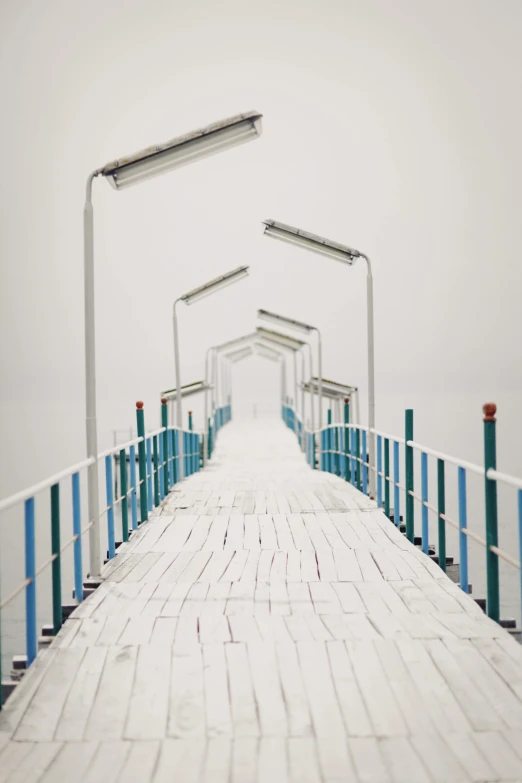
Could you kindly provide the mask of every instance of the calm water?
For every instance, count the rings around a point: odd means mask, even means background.
[[[68,407],[42,404],[37,408],[10,406],[10,418],[3,423],[4,448],[0,490],[2,498],[84,458],[83,412],[76,403]],[[378,399],[378,427],[390,433],[403,435],[404,407],[409,406],[415,409],[415,439],[425,445],[480,464],[482,457],[482,424],[481,407],[484,399],[476,395],[423,395],[384,395]],[[2,514],[0,521],[0,560],[1,594],[4,600],[24,578],[23,506]],[[498,400],[498,468],[506,472],[522,476],[521,418],[518,394],[506,394]],[[21,593],[2,614],[2,654],[4,677],[14,653],[25,653],[25,603]],[[255,404],[258,417],[277,414],[278,398],[257,385],[258,397],[253,397],[247,375],[238,377],[238,388],[234,398],[236,419],[252,415]],[[515,489],[499,488],[500,545],[514,556],[519,557]],[[519,618],[520,576],[516,569],[501,562],[501,593],[502,615]],[[133,425],[133,409],[129,404],[126,412],[117,406],[105,411],[105,418],[100,420],[100,450],[112,445],[111,422],[123,430],[120,440],[127,439],[129,427]],[[36,500],[37,540],[37,565],[49,557],[50,549],[49,494],[44,492]],[[483,483],[478,476],[468,475],[468,526],[480,535],[484,534]],[[483,547],[469,540],[469,579],[476,597],[485,597],[485,557]],[[38,626],[51,622],[50,573],[49,568],[37,580]],[[62,544],[72,536],[70,488],[68,480],[61,484],[61,520]],[[447,465],[447,514],[457,519],[457,469]],[[63,554],[63,602],[71,599],[72,583],[72,548]],[[458,539],[456,531],[447,526],[447,552],[458,560]],[[436,503],[436,464],[430,460],[430,499]],[[430,542],[437,543],[436,520],[430,514]],[[85,539],[84,554],[84,572],[88,571],[88,547]],[[420,535],[420,510],[416,506],[416,532]],[[197,426],[203,420],[197,404],[194,408]],[[149,415],[147,423],[150,428],[158,426],[158,420]],[[53,439],[52,434],[58,431],[62,434],[59,440]],[[272,389],[277,388],[277,374],[274,374],[273,383]],[[106,527],[102,531],[102,541],[106,542]],[[85,477],[81,488],[85,499]],[[100,473],[101,484],[104,489],[104,476]],[[416,477],[420,475],[417,462]]]

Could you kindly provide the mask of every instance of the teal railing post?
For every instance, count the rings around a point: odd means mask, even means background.
[[[142,438],[138,445],[139,490],[140,500],[140,523],[147,521],[148,517],[147,482],[147,465],[146,456],[145,433],[144,413],[143,408],[143,402],[139,401],[136,403],[137,427],[138,438]]]
[[[78,472],[72,475],[72,499],[73,521],[73,532],[75,539],[73,546],[74,569],[75,595],[76,599],[79,603],[83,601],[83,581],[81,523],[80,481],[80,476]]]
[[[209,416],[208,421],[208,458],[209,460],[212,456],[212,432],[211,419]]]
[[[498,623],[500,618],[499,581],[499,572],[498,555],[490,548],[498,546],[498,528],[497,489],[496,480],[488,478],[487,474],[490,469],[496,470],[496,404],[487,402],[483,407],[484,419],[484,452],[485,486],[486,538],[486,564],[487,586],[487,615]]]
[[[390,457],[389,438],[384,437],[384,511],[387,517],[390,518]]]
[[[51,488],[51,545],[53,558],[52,565],[52,592],[53,614],[53,622],[54,636],[58,633],[62,625],[62,600],[61,577],[61,556],[60,533],[60,499],[59,484],[54,484]]]
[[[162,434],[164,466],[163,471],[163,491],[165,497],[169,494],[169,449],[168,426],[168,409],[167,404],[168,402],[166,398],[161,398],[161,423],[165,430]]]
[[[154,490],[154,505],[155,507],[159,506],[160,502],[159,481],[159,466],[158,443],[158,436],[154,434],[153,439],[153,468]]]
[[[359,491],[363,490],[362,489],[361,480],[361,456],[360,435],[360,431],[358,427],[355,431],[356,461],[356,486]]]
[[[345,477],[346,481],[350,482],[350,461],[349,457],[350,451],[349,439],[349,435],[350,409],[349,398],[344,398],[344,425],[345,423],[344,434],[345,470]]]
[[[192,434],[188,434],[187,438],[189,446],[189,473],[192,474],[195,472],[194,445],[194,438]],[[192,433],[193,427],[193,416],[192,411],[188,411],[188,428],[190,433]]]
[[[429,555],[429,520],[427,502],[428,504],[428,456],[425,452],[421,452],[421,488],[422,510],[421,518],[422,520],[422,550],[424,554]]]
[[[173,482],[175,485],[178,481],[179,472],[178,461],[178,430],[173,428],[171,431],[172,442]]]
[[[408,408],[405,412],[405,478],[406,494],[405,503],[406,525],[406,537],[412,544],[414,540],[414,498],[412,493],[414,492],[414,460],[413,447],[407,445],[408,441],[413,441],[413,410]]]
[[[382,475],[383,471],[382,466],[382,436],[377,434],[376,439],[376,454],[377,458],[376,463],[377,471],[376,475],[377,497],[377,504],[380,509],[383,505],[382,480]]]
[[[26,606],[26,643],[27,665],[29,666],[37,656],[37,628],[36,605],[36,574],[35,551],[35,509],[34,498],[31,497],[25,501],[25,571],[26,579],[30,580],[25,592]]]
[[[446,544],[445,509],[445,464],[443,459],[437,458],[437,477],[438,499],[438,552],[439,566],[446,573]]]
[[[128,498],[127,465],[126,450],[121,448],[119,457],[120,467],[121,499],[122,539],[123,542],[127,542],[129,538],[128,513]]]
[[[327,460],[326,470],[331,473],[333,472],[333,465],[332,442],[332,431],[329,425],[331,425],[332,421],[332,410],[328,408],[327,415],[327,423],[328,427],[326,430],[326,438]]]

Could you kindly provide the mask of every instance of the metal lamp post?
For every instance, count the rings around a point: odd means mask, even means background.
[[[86,426],[87,456],[96,460],[88,469],[88,512],[91,525],[89,532],[90,556],[90,576],[99,576],[101,571],[97,455],[96,383],[95,362],[95,296],[94,273],[94,239],[92,193],[93,179],[101,175],[106,178],[114,188],[118,190],[224,150],[256,138],[262,133],[262,114],[252,111],[214,124],[129,156],[118,159],[91,173],[87,178],[84,214],[84,261],[85,345]]]
[[[336,243],[319,236],[273,220],[263,221],[265,235],[303,248],[352,266],[358,258],[365,259],[367,266],[367,331],[368,353],[368,403],[370,486],[370,496],[375,498],[375,436],[373,431],[375,427],[375,373],[374,350],[373,284],[373,279],[370,259],[364,254],[347,246]]]
[[[177,391],[176,400],[177,426],[181,429],[183,425],[182,410],[181,380],[179,346],[177,314],[176,309],[179,302],[189,305],[201,300],[203,298],[248,276],[249,272],[249,266],[241,266],[225,274],[213,279],[205,284],[194,289],[175,300],[173,304],[173,334],[176,384]],[[180,471],[180,478],[183,478],[183,460],[179,459]],[[179,449],[182,450],[182,444]]]

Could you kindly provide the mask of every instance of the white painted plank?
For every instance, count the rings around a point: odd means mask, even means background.
[[[336,695],[325,645],[317,642],[299,642],[297,646],[300,665],[304,683],[308,697],[316,736],[322,737],[337,738],[344,737],[345,733],[344,725]]]
[[[204,686],[202,653],[200,648],[196,648],[191,655],[176,655],[172,657],[167,731],[169,736],[182,738],[199,737],[204,736],[206,731]]]
[[[227,668],[223,644],[214,643],[202,645],[204,667],[205,701],[207,729],[207,736],[213,736],[232,733],[232,723],[229,699]]]
[[[109,648],[99,686],[88,720],[84,737],[88,740],[103,740],[122,739],[128,707],[132,691],[137,653],[137,648],[116,646]]]
[[[257,737],[260,733],[257,717],[256,705],[246,645],[241,643],[225,645],[233,724],[235,737]]]
[[[321,783],[322,777],[320,772],[316,745],[314,739],[293,737],[288,740],[289,751],[290,779],[293,783]]]
[[[285,705],[278,671],[275,647],[272,643],[257,643],[253,642],[248,644],[248,653],[253,683],[258,709],[261,732],[263,737],[280,737],[287,736],[288,731]],[[260,766],[264,752],[262,741],[261,749]]]
[[[146,740],[161,739],[165,738],[167,725],[169,680],[171,669],[171,649],[157,645],[144,645],[139,648],[135,674],[124,734],[125,738],[133,740]]]

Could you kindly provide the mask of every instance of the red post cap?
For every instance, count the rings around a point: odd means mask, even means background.
[[[188,411],[188,414],[191,415],[192,415],[192,411]]]
[[[484,421],[487,422],[492,422],[496,421],[495,416],[497,408],[495,403],[490,402],[483,405]]]
[[[168,401],[168,399],[164,397],[160,399],[162,400],[161,401],[162,405],[166,405]]]
[[[349,404],[350,401],[349,398],[344,398],[344,402],[345,404]]]
[[[145,404],[141,401],[137,401],[139,402],[136,402],[136,408],[140,410],[143,409],[144,405]]]

